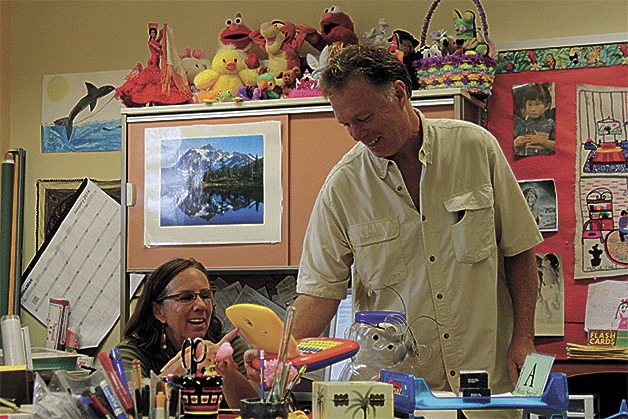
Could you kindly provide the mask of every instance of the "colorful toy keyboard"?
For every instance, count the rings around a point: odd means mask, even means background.
[[[230,321],[240,329],[240,333],[253,347],[264,350],[266,360],[276,359],[280,345],[283,326],[283,322],[269,307],[253,304],[237,304],[226,308],[226,314]],[[301,339],[297,341],[291,335],[287,350],[287,360],[296,368],[306,365],[308,371],[313,371],[346,359],[357,353],[360,344],[351,340],[323,337]],[[254,367],[259,368],[260,363],[258,358],[253,363]]]

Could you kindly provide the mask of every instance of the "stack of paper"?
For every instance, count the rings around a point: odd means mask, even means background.
[[[628,347],[582,345],[573,343],[567,343],[567,355],[569,359],[607,360],[628,360]]]

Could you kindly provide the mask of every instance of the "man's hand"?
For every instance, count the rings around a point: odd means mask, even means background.
[[[516,385],[517,381],[525,360],[528,354],[535,352],[534,344],[532,339],[520,338],[512,341],[509,347],[507,355],[508,369],[509,376],[514,387]]]

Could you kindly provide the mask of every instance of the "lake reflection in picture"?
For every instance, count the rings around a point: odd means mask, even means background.
[[[173,150],[172,143],[162,142],[160,210],[160,223],[161,227],[207,225],[264,224],[263,138],[260,134],[233,138],[188,139],[177,142],[177,148]]]

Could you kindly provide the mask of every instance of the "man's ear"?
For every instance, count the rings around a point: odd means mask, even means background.
[[[396,80],[393,85],[394,86],[395,96],[400,103],[401,104],[405,106],[405,101],[408,100],[405,83],[401,80]]]
[[[164,315],[163,310],[161,305],[153,301],[152,306],[152,311],[154,316],[160,323],[164,324],[166,323],[166,319]]]

